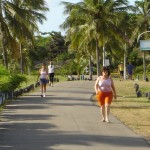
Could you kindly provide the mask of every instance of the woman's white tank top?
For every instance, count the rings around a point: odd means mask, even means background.
[[[42,79],[46,79],[47,75],[47,72],[45,70],[41,69],[40,74],[40,78]]]
[[[111,81],[110,77],[107,79],[102,79],[102,76],[100,76],[99,85],[99,90],[103,92],[108,92],[112,91],[111,86]]]

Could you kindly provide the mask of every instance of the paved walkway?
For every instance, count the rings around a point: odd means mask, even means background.
[[[47,98],[41,98],[39,89],[15,100],[10,104],[1,112],[0,117],[0,150],[67,150],[149,150],[150,146],[143,138],[136,134],[132,132],[129,128],[124,125],[115,117],[111,115],[110,117],[111,123],[105,123],[101,122],[99,107],[95,106],[90,100],[91,95],[94,91],[94,81],[70,81],[66,82],[59,82],[53,85],[55,87],[48,87]]]

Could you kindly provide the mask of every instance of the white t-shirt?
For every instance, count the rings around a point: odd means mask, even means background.
[[[54,73],[54,65],[49,65],[48,68],[48,73]]]

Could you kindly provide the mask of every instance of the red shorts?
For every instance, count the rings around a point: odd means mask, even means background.
[[[102,92],[100,90],[96,96],[97,99],[100,105],[101,106],[107,103],[107,104],[111,104],[113,98],[113,94],[112,91],[108,92]]]

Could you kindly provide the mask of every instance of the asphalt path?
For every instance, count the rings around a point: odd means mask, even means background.
[[[148,142],[144,138],[139,135],[135,133],[121,122],[114,116],[110,114],[110,119],[111,123],[107,123],[101,122],[100,108],[98,106],[94,105],[90,98],[94,91],[94,81],[87,81],[73,81],[59,82],[55,83],[53,87],[47,86],[47,94],[45,98],[40,98],[40,90],[39,88],[25,95],[19,97],[6,106],[4,110],[0,114],[0,150],[150,150],[150,146]]]

